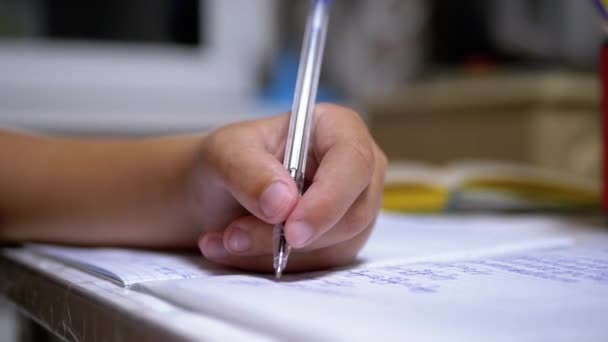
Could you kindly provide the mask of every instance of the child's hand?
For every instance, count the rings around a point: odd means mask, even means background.
[[[205,138],[203,146],[200,177],[196,186],[203,232],[198,244],[203,254],[214,262],[254,271],[272,271],[272,230],[274,225],[285,221],[286,239],[293,248],[286,271],[304,271],[343,265],[350,263],[367,240],[380,207],[384,174],[387,162],[384,154],[373,141],[365,125],[356,113],[342,107],[331,105],[318,105],[315,113],[306,173],[308,188],[301,198],[294,182],[282,164],[289,119],[287,115],[227,126],[212,133]]]

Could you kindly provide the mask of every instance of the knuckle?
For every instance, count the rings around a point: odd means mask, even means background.
[[[330,120],[334,123],[336,119],[340,122],[350,122],[360,124],[365,126],[365,124],[359,113],[354,110],[350,108],[334,104],[326,103],[321,103],[317,105],[315,110],[317,115],[314,116],[319,120]]]
[[[337,212],[336,202],[339,202],[340,195],[335,187],[331,186],[324,186],[324,191],[323,196],[316,197],[313,203],[309,202],[307,212],[309,213],[306,217],[306,221],[310,223],[318,232],[325,232],[331,228],[339,219]]]
[[[374,171],[375,167],[375,155],[372,147],[369,141],[361,141],[359,142],[354,142],[350,144],[350,147],[353,152],[355,157],[359,159],[359,163],[363,168],[366,172],[367,175],[371,177]]]

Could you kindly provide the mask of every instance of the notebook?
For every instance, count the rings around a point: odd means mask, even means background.
[[[140,292],[151,295],[192,312],[222,320],[279,340],[323,341],[348,340],[359,341],[375,339],[398,340],[410,339],[426,341],[461,340],[520,340],[527,341],[550,340],[607,340],[608,336],[604,321],[608,311],[608,249],[584,249],[574,246],[571,238],[555,233],[557,222],[543,218],[476,216],[404,216],[383,213],[380,217],[375,231],[356,264],[343,269],[287,276],[278,283],[269,275],[250,274],[219,268],[197,256],[133,250],[68,248],[44,245],[32,245],[28,248]]]
[[[205,279],[145,283],[138,285],[141,290],[193,311],[230,321],[243,327],[284,340],[311,341],[403,341],[608,341],[606,322],[608,311],[608,250],[582,250],[574,248],[557,248],[513,253],[508,255],[447,260],[395,264],[390,266],[362,267],[323,274],[292,276],[281,284],[262,276],[227,275]]]
[[[111,248],[88,248],[66,247],[38,244],[31,244],[26,247],[38,253],[53,258],[97,276],[106,279],[124,287],[129,287],[137,283],[144,282],[205,277],[215,274],[225,273],[229,271],[203,259],[199,255],[190,254],[168,253],[139,250]]]
[[[572,242],[566,237],[548,237],[542,228],[555,227],[553,220],[529,218],[498,218],[491,216],[405,216],[397,214],[384,213],[378,218],[375,230],[367,244],[359,256],[358,262],[365,265],[389,263],[406,259],[414,260],[432,257],[467,255],[473,252],[492,252],[525,249],[533,247],[551,246]],[[207,277],[213,275],[234,272],[207,261],[198,254],[169,253],[131,249],[107,248],[70,247],[40,244],[31,244],[26,247],[35,252],[61,261],[125,287],[144,282]],[[523,226],[528,228],[526,232],[518,231],[513,226]]]

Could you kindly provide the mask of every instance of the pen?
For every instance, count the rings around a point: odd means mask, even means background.
[[[285,151],[284,165],[296,183],[300,193],[303,193],[308,145],[323,55],[329,18],[329,11],[332,0],[311,0],[311,7],[307,21],[298,70],[298,74]],[[291,248],[285,239],[284,228],[284,223],[275,226],[273,230],[273,263],[276,279],[280,278],[286,266]]]

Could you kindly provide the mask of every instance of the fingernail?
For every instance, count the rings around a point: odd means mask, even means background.
[[[249,234],[240,228],[235,228],[230,234],[228,242],[229,249],[235,252],[244,252],[248,251],[251,247],[251,240]]]
[[[297,248],[304,247],[312,238],[314,234],[313,228],[309,225],[305,223],[301,222],[296,222],[291,225],[290,244],[291,242],[292,246]]]
[[[284,183],[280,181],[276,181],[269,186],[262,194],[260,200],[260,204],[262,212],[268,217],[273,217],[277,215],[285,206],[289,198],[289,187]]]
[[[225,248],[221,237],[212,237],[207,240],[203,247],[203,254],[207,257],[213,259],[218,259],[227,257],[229,254]]]

